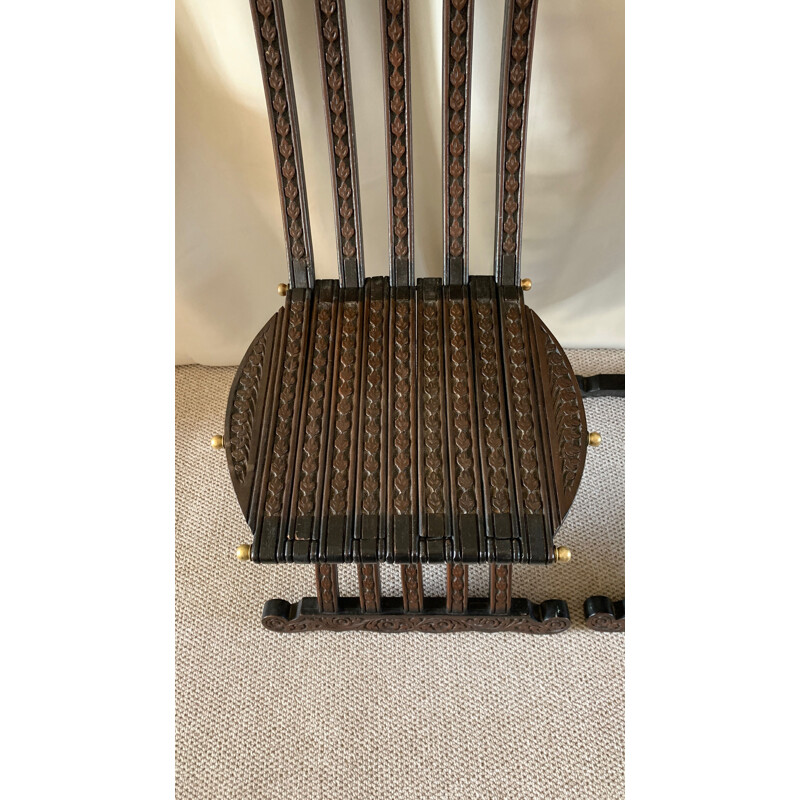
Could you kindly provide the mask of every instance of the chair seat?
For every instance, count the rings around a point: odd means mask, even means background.
[[[226,415],[225,446],[234,489],[254,537],[250,558],[262,562],[393,563],[460,562],[547,563],[554,559],[553,539],[576,494],[584,466],[588,437],[579,386],[564,352],[539,317],[524,305],[521,288],[497,284],[492,277],[472,276],[468,285],[443,285],[440,279],[421,279],[415,287],[391,287],[388,278],[370,278],[359,288],[340,288],[338,281],[317,280],[313,289],[291,288],[284,307],[268,321],[248,350],[234,379]]]

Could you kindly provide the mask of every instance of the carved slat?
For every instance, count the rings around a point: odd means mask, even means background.
[[[405,612],[422,612],[424,605],[424,601],[422,575],[422,568],[420,564],[405,564],[401,566],[403,606]]]
[[[364,279],[363,256],[354,119],[352,107],[352,86],[350,78],[345,11],[342,0],[317,0],[316,11],[327,128],[332,173],[340,282],[345,287],[362,286]]]
[[[393,286],[411,286],[414,282],[413,255],[413,203],[412,180],[410,64],[409,10],[407,0],[380,0],[383,54],[384,94],[386,117],[390,231],[389,252],[391,282]]]
[[[306,189],[304,177],[289,53],[287,43],[282,0],[250,0],[265,91],[277,171],[281,192],[281,203],[289,269],[289,279],[291,287],[314,287],[314,271]]]
[[[305,349],[309,339],[308,330],[311,314],[310,289],[291,289],[286,300],[286,327],[282,367],[276,378],[279,389],[271,422],[269,465],[262,477],[255,542],[259,560],[285,560],[285,551],[281,545],[286,533],[292,486],[291,476],[293,471],[299,427],[294,424],[300,413],[305,359]]]
[[[465,284],[468,280],[468,179],[470,86],[473,20],[473,0],[446,0],[444,7],[443,36],[443,175],[444,223],[445,231],[444,284]]]
[[[420,527],[420,557],[422,561],[443,561],[446,550],[446,541],[450,536],[448,490],[450,477],[447,458],[446,413],[444,392],[443,335],[441,297],[441,279],[425,278],[418,281],[417,306],[417,339],[418,347],[417,370],[418,392],[418,452]]]
[[[417,441],[417,404],[418,382],[415,372],[417,356],[416,291],[414,287],[395,287],[391,292],[388,373],[389,392],[388,413],[388,484],[386,513],[387,523],[387,552],[396,563],[410,562],[418,555],[418,455],[414,445]]]
[[[378,564],[358,564],[358,577],[361,612],[381,612],[381,606],[380,573]]]
[[[490,613],[497,614],[506,614],[510,612],[512,599],[511,590],[511,582],[512,568],[511,564],[496,564],[492,563],[490,567],[490,594],[489,599]]]
[[[444,336],[445,392],[447,400],[447,425],[450,482],[449,480],[452,533],[452,552],[445,552],[445,558],[461,561],[477,562],[483,544],[480,540],[479,523],[483,515],[483,500],[481,490],[478,451],[475,445],[478,440],[470,310],[468,287],[462,285],[444,286],[442,303]]]
[[[462,563],[447,563],[447,569],[446,580],[447,584],[446,603],[446,609],[448,613],[466,613],[468,606],[468,566]]]
[[[356,456],[358,426],[353,424],[353,420],[358,419],[363,315],[364,309],[362,290],[355,288],[340,289],[337,312],[337,333],[332,345],[336,358],[332,380],[335,391],[332,400],[326,463],[320,519],[320,539],[319,552],[324,553],[328,561],[352,561],[352,514],[356,477]]]
[[[513,554],[512,541],[518,534],[513,521],[516,508],[504,381],[502,370],[503,352],[500,321],[494,280],[490,277],[473,276],[470,283],[476,389],[478,430],[477,442],[481,460],[481,471],[486,524],[486,541],[484,546],[488,560],[511,560]]]
[[[385,508],[387,489],[387,398],[388,385],[386,363],[388,359],[389,285],[387,278],[368,278],[363,295],[364,312],[360,398],[358,424],[357,471],[355,502],[354,558],[366,561],[383,559],[386,551],[386,517],[380,512]]]
[[[540,485],[536,428],[537,406],[525,320],[526,311],[520,286],[498,286],[498,307],[502,333],[502,345],[504,357],[501,362],[504,373],[509,424],[509,440],[513,465],[512,474],[521,530],[520,534],[524,539],[524,548],[535,561],[546,560],[552,549],[552,527],[545,523],[542,489]]]
[[[539,375],[544,397],[544,407],[540,415],[549,445],[551,465],[547,472],[552,476],[554,487],[554,530],[560,525],[576,494],[584,468],[588,436],[584,410],[579,387],[565,354],[551,333],[538,316],[528,309],[532,343],[535,347],[534,356],[534,367]]]
[[[498,140],[496,222],[495,245],[495,276],[499,284],[519,284],[525,148],[531,69],[537,7],[537,0],[506,0],[505,25],[501,82],[501,97]]]
[[[310,328],[310,342],[306,358],[303,403],[297,423],[299,428],[298,443],[299,450],[295,464],[288,531],[286,537],[286,559],[292,561],[309,561],[314,551],[319,533],[314,528],[314,518],[321,501],[323,482],[320,478],[324,472],[327,454],[324,445],[328,439],[327,432],[330,415],[332,388],[332,374],[336,354],[330,344],[334,337],[336,326],[336,299],[338,295],[338,283],[330,280],[319,280],[314,288],[314,304]]]
[[[316,564],[316,577],[317,595],[319,610],[326,613],[336,613],[339,609],[339,596],[338,569],[335,564]]]

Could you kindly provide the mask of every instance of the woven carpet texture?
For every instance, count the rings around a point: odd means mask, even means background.
[[[234,495],[223,454],[210,449],[209,437],[222,431],[227,398],[236,369],[189,366],[176,368],[176,797],[281,800],[469,800],[612,799],[624,797],[624,634],[592,633],[583,624],[582,601],[591,594],[624,596],[624,399],[602,398],[585,400],[589,430],[602,432],[602,446],[590,449],[577,498],[555,541],[573,550],[570,564],[514,567],[513,594],[540,601],[557,597],[568,602],[573,628],[554,637],[512,633],[390,634],[356,632],[270,633],[260,626],[263,601],[280,596],[292,602],[314,594],[314,574],[311,565],[257,565],[235,561],[234,548],[252,538]],[[576,374],[624,372],[624,350],[568,350]],[[423,567],[425,594],[444,595],[444,566]],[[470,595],[488,595],[488,564],[470,568]],[[383,595],[400,595],[399,566],[381,566]],[[340,567],[342,595],[358,595],[354,565]]]

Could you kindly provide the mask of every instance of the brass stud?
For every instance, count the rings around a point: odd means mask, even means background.
[[[279,283],[277,289],[279,295],[284,297],[288,294],[289,287],[286,283]]]
[[[214,435],[211,439],[211,447],[215,450],[219,450],[223,449],[224,445],[224,437],[221,435]]]
[[[237,560],[242,561],[249,561],[251,557],[251,546],[248,544],[240,544],[236,549],[236,556]]]
[[[525,291],[529,291],[532,287],[532,283],[531,279],[527,278],[523,278],[520,283],[521,288]]]
[[[569,548],[562,546],[556,546],[555,549],[555,563],[568,563],[571,559],[571,552]]]
[[[601,434],[597,432],[590,433],[588,438],[588,442],[590,446],[597,447],[601,444],[602,440]]]

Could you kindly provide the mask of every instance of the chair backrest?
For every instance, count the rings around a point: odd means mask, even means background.
[[[506,0],[500,92],[495,223],[494,274],[499,285],[519,284],[526,126],[537,0]],[[279,180],[291,287],[313,287],[314,267],[305,183],[282,0],[251,0]],[[364,261],[359,198],[356,146],[344,0],[315,0],[320,59],[323,77],[329,151],[334,190],[339,276],[342,287],[356,287],[364,285]],[[468,241],[470,87],[474,0],[445,0],[443,32],[443,160],[444,284],[457,285],[469,282]],[[379,0],[381,18],[389,205],[390,279],[393,286],[409,286],[414,284],[413,207],[409,22],[409,0]]]

